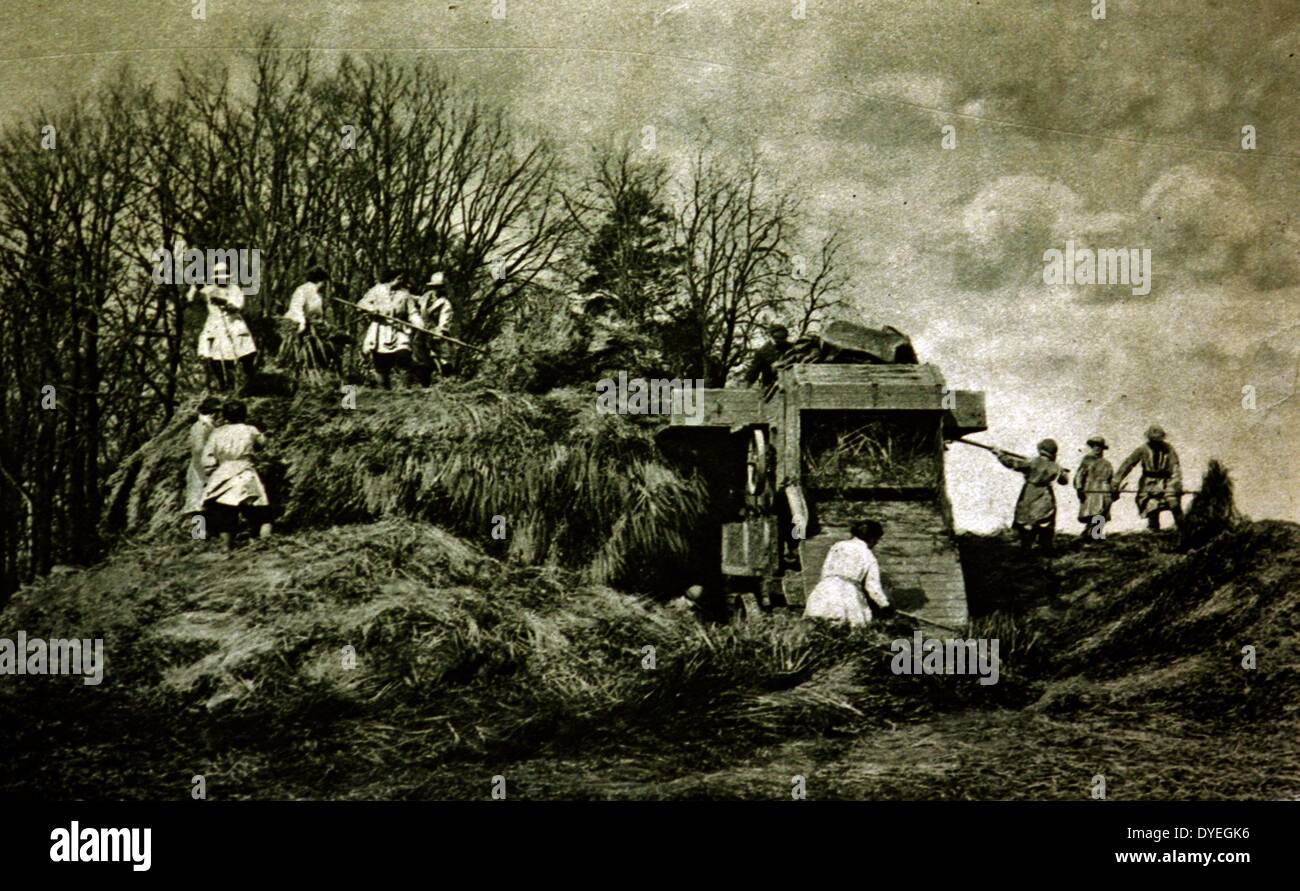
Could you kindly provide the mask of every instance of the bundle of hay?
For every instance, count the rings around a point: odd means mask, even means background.
[[[1180,529],[1180,545],[1183,550],[1201,547],[1221,534],[1234,528],[1241,522],[1242,518],[1235,505],[1233,490],[1233,484],[1226,468],[1216,460],[1211,460],[1203,477],[1199,492],[1194,496]]]

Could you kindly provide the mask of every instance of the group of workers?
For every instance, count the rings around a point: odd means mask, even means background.
[[[1115,469],[1105,455],[1109,445],[1100,434],[1087,439],[1088,450],[1074,476],[1073,485],[1078,501],[1078,521],[1084,525],[1080,536],[1086,541],[1104,538],[1104,527],[1131,471],[1142,469],[1135,494],[1138,511],[1153,532],[1160,529],[1160,514],[1168,510],[1176,526],[1182,524],[1182,477],[1178,455],[1161,427],[1153,425],[1146,431],[1145,440]],[[806,598],[805,616],[863,624],[871,620],[873,604],[878,611],[892,609],[880,581],[880,568],[872,550],[885,533],[876,521],[861,519],[851,525],[849,537],[832,546],[823,563],[819,582]],[[1015,506],[1012,526],[1024,548],[1052,551],[1056,520],[1056,501],[1052,486],[1069,484],[1069,473],[1057,460],[1058,444],[1050,437],[1038,443],[1036,456],[1029,458],[986,445],[1004,466],[1022,474],[1025,478]],[[744,376],[744,385],[770,389],[776,381],[778,364],[792,347],[787,327],[777,324],[767,327],[768,341],[756,350]]]
[[[364,295],[356,306],[370,314],[370,322],[362,342],[363,351],[369,355],[380,384],[386,389],[391,388],[393,370],[402,370],[407,386],[429,386],[434,370],[442,370],[442,358],[438,342],[427,334],[414,330],[411,325],[437,336],[443,336],[452,322],[452,307],[445,293],[445,275],[436,270],[425,284],[426,289],[418,297],[403,287],[404,275],[400,269],[390,268],[383,273],[383,279]]]
[[[265,435],[248,421],[244,402],[209,395],[201,402],[190,432],[190,461],[187,472],[183,511],[188,522],[200,517],[205,539],[209,531],[216,532],[228,550],[242,521],[251,525],[261,538],[271,535],[270,500],[254,462],[254,452],[265,444]],[[405,274],[390,267],[354,306],[369,318],[361,347],[370,360],[377,383],[390,389],[394,370],[404,371],[407,386],[429,386],[435,371],[441,373],[443,360],[436,337],[444,335],[452,321],[451,305],[445,293],[445,275],[435,270],[418,296],[403,288]],[[238,375],[247,381],[256,369],[257,346],[243,312],[245,296],[224,262],[213,265],[209,282],[201,288],[191,286],[186,300],[203,299],[208,311],[196,352],[204,368],[209,392],[233,391]],[[281,318],[284,337],[280,356],[285,365],[306,362],[339,375],[337,339],[324,311],[329,277],[323,268],[314,265],[290,297],[288,308]]]
[[[1091,436],[1086,443],[1089,449],[1075,474],[1073,485],[1079,501],[1078,520],[1084,525],[1080,535],[1086,540],[1103,538],[1105,523],[1109,521],[1111,508],[1131,471],[1140,466],[1141,472],[1135,496],[1140,516],[1147,520],[1149,529],[1159,531],[1161,512],[1170,511],[1176,526],[1182,523],[1182,478],[1178,455],[1161,427],[1153,425],[1146,432],[1146,441],[1132,452],[1116,470],[1106,458],[1107,443],[1101,435]],[[1026,458],[998,449],[993,450],[1003,465],[1024,475],[1025,480],[1017,501],[1012,525],[1025,548],[1037,547],[1050,552],[1055,528],[1056,506],[1052,484],[1069,484],[1068,471],[1057,462],[1058,443],[1049,438],[1038,443],[1036,457]]]
[[[378,384],[391,389],[393,372],[400,369],[408,386],[429,386],[435,371],[441,373],[444,361],[439,339],[445,337],[452,323],[452,306],[446,294],[445,273],[434,270],[418,296],[405,288],[406,274],[398,268],[387,268],[379,281],[355,304],[339,300],[365,313],[369,321],[361,346],[368,357]],[[201,288],[191,286],[187,300],[203,299],[208,312],[199,337],[197,354],[204,367],[207,387],[212,392],[233,390],[239,372],[248,380],[256,368],[257,346],[243,314],[245,296],[225,263],[216,263],[210,272],[210,281]],[[340,374],[338,340],[328,323],[325,310],[329,277],[318,265],[307,272],[304,283],[294,290],[282,319],[286,337],[279,355],[287,362],[289,356],[310,357],[313,364]]]
[[[264,434],[245,422],[246,410],[236,399],[221,405],[212,396],[203,402],[191,433],[191,462],[187,484],[186,512],[206,515],[228,545],[240,517],[249,517],[265,536],[270,534],[267,493],[252,463],[252,451],[264,442]],[[369,323],[361,344],[380,386],[391,389],[394,370],[403,372],[407,386],[428,386],[443,362],[438,339],[451,327],[452,307],[446,295],[444,273],[433,271],[419,296],[404,288],[406,274],[390,266],[356,304],[348,304],[368,315]],[[1169,510],[1176,524],[1181,523],[1182,480],[1178,457],[1161,427],[1151,426],[1145,440],[1116,470],[1104,456],[1108,446],[1102,436],[1093,436],[1074,479],[1083,537],[1098,538],[1128,474],[1140,464],[1142,470],[1136,494],[1138,510],[1154,531],[1160,529],[1159,513]],[[202,288],[191,287],[187,299],[203,298],[208,310],[197,349],[210,391],[231,390],[238,370],[249,378],[255,367],[257,347],[243,314],[244,294],[223,263],[211,269],[211,281]],[[1050,438],[1039,442],[1036,456],[1027,458],[994,448],[1000,463],[1026,477],[1016,504],[1012,525],[1024,547],[1051,551],[1057,508],[1052,485],[1068,483],[1068,471],[1057,462],[1058,444]],[[324,269],[315,265],[293,293],[283,319],[287,334],[337,372],[328,342],[324,292],[330,281]],[[809,600],[809,614],[849,610],[859,617],[869,609],[863,596],[847,597],[833,580],[851,574],[870,581],[870,540],[884,534],[878,524],[864,520],[848,541],[835,545],[826,561],[851,565],[852,573],[822,571],[826,587]],[[757,349],[745,374],[745,384],[770,387],[775,379],[777,361],[791,348],[788,328],[778,324],[768,327],[769,341]],[[882,606],[888,606],[878,583],[864,590]],[[218,408],[225,424],[215,425]]]
[[[1136,493],[1137,508],[1151,530],[1160,530],[1160,513],[1170,511],[1176,526],[1182,522],[1182,480],[1178,455],[1160,426],[1151,426],[1146,433],[1146,442],[1133,451],[1116,471],[1104,455],[1109,446],[1100,434],[1087,439],[1088,452],[1076,472],[1073,485],[1079,500],[1078,520],[1083,524],[1082,538],[1101,538],[1104,524],[1110,520],[1110,510],[1130,472],[1140,465],[1141,474]],[[1051,438],[1040,441],[1036,457],[1026,458],[992,447],[1001,464],[1026,476],[1017,501],[1012,525],[1024,546],[1051,551],[1057,510],[1052,484],[1069,484],[1068,471],[1057,462],[1058,444]],[[768,340],[755,351],[743,377],[746,386],[760,385],[764,390],[770,389],[776,379],[778,361],[793,347],[787,327],[775,323],[767,328]]]
[[[1170,511],[1176,524],[1181,523],[1182,480],[1178,457],[1161,427],[1153,426],[1146,431],[1146,442],[1133,451],[1116,471],[1104,455],[1108,445],[1101,435],[1088,438],[1089,453],[1083,458],[1073,483],[1079,502],[1078,520],[1085,525],[1082,534],[1085,539],[1100,538],[1112,505],[1130,471],[1140,465],[1141,474],[1136,495],[1138,508],[1152,530],[1158,530],[1160,512]],[[881,583],[880,566],[872,550],[885,534],[879,522],[863,519],[851,524],[849,538],[832,545],[823,563],[819,581],[807,597],[804,616],[862,625],[873,620],[872,607],[885,611],[893,610]],[[1013,525],[1024,547],[1051,550],[1056,514],[1053,484],[1068,484],[1068,472],[1056,460],[1058,447],[1055,441],[1047,438],[1038,444],[1038,454],[1030,459],[995,449],[1001,464],[1025,475],[1025,481],[1016,504]]]

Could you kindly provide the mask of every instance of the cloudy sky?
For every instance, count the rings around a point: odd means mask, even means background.
[[[802,19],[793,0],[506,1],[504,18],[493,17],[493,0],[206,0],[205,20],[194,18],[195,0],[48,0],[6,4],[0,30],[0,121],[64,101],[126,63],[163,79],[181,61],[194,66],[233,57],[263,23],[279,22],[289,45],[314,47],[327,65],[341,52],[431,54],[463,83],[508,105],[521,122],[553,136],[578,159],[588,143],[655,129],[658,150],[679,162],[706,133],[725,150],[759,148],[773,176],[799,191],[815,228],[844,232],[853,284],[849,316],[902,328],[954,386],[987,392],[990,441],[1028,454],[1041,436],[1054,436],[1072,467],[1093,431],[1107,436],[1117,464],[1153,421],[1167,428],[1194,485],[1210,457],[1232,468],[1243,509],[1253,516],[1300,520],[1300,380],[1300,228],[1296,220],[1300,163],[1300,1],[1107,0],[1104,19],[1093,18],[1094,0],[806,0]],[[1080,246],[1151,250],[1151,293],[1136,297],[1128,287],[1043,284],[1043,253],[1070,240]],[[949,478],[959,525],[982,530],[1006,523],[1019,481],[986,454],[956,446],[949,454]],[[1117,510],[1116,527],[1136,526],[1131,501]],[[1062,499],[1061,526],[1073,529],[1073,497]],[[1243,149],[1243,127],[1253,127],[1257,147]],[[955,147],[943,147],[944,126],[954,127]]]

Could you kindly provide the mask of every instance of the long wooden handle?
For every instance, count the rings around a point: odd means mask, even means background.
[[[1027,460],[1024,456],[1014,453],[1005,451],[989,445],[963,438],[957,438],[953,441],[994,453],[999,453],[1023,460]]]
[[[921,623],[927,624],[950,631],[958,633],[963,633],[962,629],[929,620],[909,612],[894,608],[894,613]]]
[[[1123,494],[1140,494],[1140,490],[1132,489],[1104,490],[1098,490],[1086,489],[1077,491],[1081,491],[1087,494],[1112,494],[1116,495]],[[1180,494],[1199,494],[1200,490],[1180,489]],[[1163,495],[1169,493],[1159,493]]]
[[[489,352],[481,347],[470,344],[453,337],[443,334],[439,334],[407,321],[363,307],[356,303],[332,295],[328,295],[330,299],[370,315],[374,315],[394,323],[399,324],[432,337],[439,338],[463,347],[485,354]]]

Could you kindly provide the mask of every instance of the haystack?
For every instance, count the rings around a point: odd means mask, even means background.
[[[1235,505],[1232,481],[1226,468],[1218,460],[1211,460],[1203,477],[1199,491],[1193,498],[1180,529],[1180,547],[1185,550],[1201,547],[1221,534],[1234,528],[1240,523],[1242,518]]]
[[[591,581],[646,589],[687,563],[708,503],[703,480],[668,464],[653,442],[654,418],[597,414],[592,395],[570,390],[537,397],[447,381],[432,389],[388,392],[358,387],[351,400],[332,392],[303,393],[293,400],[274,398],[250,400],[250,420],[266,431],[270,444],[258,463],[284,531],[311,529],[399,516],[437,523],[498,555],[529,564],[549,563],[585,571]],[[104,531],[119,538],[180,541],[189,538],[189,528],[179,513],[179,496],[187,456],[184,436],[191,417],[181,416],[129,459],[112,480]]]
[[[793,618],[704,628],[688,615],[549,567],[513,567],[427,522],[393,519],[276,536],[227,557],[201,542],[129,544],[102,565],[23,589],[0,617],[0,636],[17,627],[35,636],[101,637],[107,658],[104,685],[88,697],[74,678],[51,677],[0,686],[0,719],[17,729],[22,759],[0,764],[0,789],[9,775],[36,778],[49,794],[160,796],[175,776],[189,777],[202,765],[210,793],[224,797],[329,796],[359,789],[381,798],[427,794],[406,779],[455,762],[477,763],[471,772],[539,752],[622,748],[651,740],[656,751],[705,752],[719,766],[756,745],[814,731],[847,732],[961,705],[970,696],[1003,697],[1011,688],[990,690],[956,677],[945,681],[894,675],[889,669],[889,629],[854,630],[817,627]],[[96,771],[119,770],[121,745],[80,748],[80,735],[89,726],[104,738],[117,734],[152,748],[128,761],[142,765],[137,776],[104,778]],[[82,776],[100,776],[98,791],[73,788]]]

